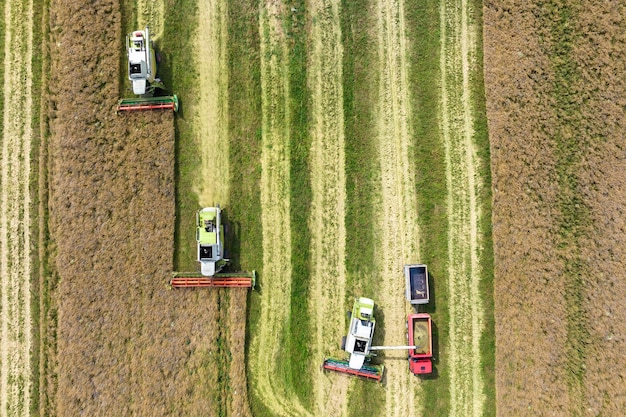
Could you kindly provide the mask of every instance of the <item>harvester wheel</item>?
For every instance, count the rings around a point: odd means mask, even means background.
[[[341,340],[341,349],[344,350],[345,350],[346,342],[346,336],[343,336]]]

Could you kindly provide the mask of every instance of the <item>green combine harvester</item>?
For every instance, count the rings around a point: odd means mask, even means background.
[[[155,50],[150,35],[148,27],[143,31],[135,31],[127,36],[126,41],[128,61],[128,78],[132,84],[133,92],[139,98],[126,98],[119,101],[117,109],[118,112],[153,110],[171,110],[175,112],[178,110],[178,99],[176,95],[172,96],[154,96],[156,91],[161,90],[165,90],[160,78],[156,78],[157,70],[157,60]]]
[[[215,207],[206,207],[197,212],[196,219],[197,260],[200,264],[200,272],[174,272],[170,283],[173,288],[204,287],[235,287],[254,288],[256,277],[255,271],[249,272],[231,272],[225,271],[229,263],[229,259],[225,258],[224,235],[224,225],[222,221],[221,209],[219,205]]]
[[[371,358],[372,342],[376,321],[373,315],[374,307],[374,301],[368,298],[362,297],[355,300],[352,311],[350,315],[350,322],[347,336],[342,338],[341,349],[349,354],[349,358],[345,360],[333,358],[327,358],[323,364],[323,369],[344,373],[378,381],[381,381],[384,371],[384,365],[374,365],[367,363]]]

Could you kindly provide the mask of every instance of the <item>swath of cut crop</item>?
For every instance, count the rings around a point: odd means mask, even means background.
[[[404,299],[404,281],[402,275],[403,264],[417,262],[419,255],[414,163],[408,156],[412,155],[411,114],[409,95],[410,87],[407,76],[408,66],[403,1],[388,0],[377,5],[377,24],[379,59],[379,75],[380,79],[378,113],[378,141],[382,186],[382,206],[379,211],[380,245],[380,263],[381,285],[379,293],[378,306],[385,314],[385,336],[383,341],[384,345],[402,345],[406,344],[405,323],[409,305]],[[405,416],[415,412],[419,405],[415,400],[419,387],[406,369],[406,351],[389,351],[384,354],[386,368],[386,402],[385,407],[387,416]]]
[[[260,3],[261,73],[262,103],[261,212],[263,243],[263,275],[261,293],[259,327],[251,342],[250,353],[250,372],[253,380],[250,385],[272,413],[278,416],[309,415],[280,377],[281,364],[277,362],[281,341],[290,312],[291,276],[290,180],[290,124],[288,53],[286,40],[282,31],[282,15],[284,11],[278,2],[269,1]]]
[[[32,129],[32,83],[33,79],[31,58],[33,51],[33,2],[6,0],[4,12],[5,29],[4,72],[4,105],[1,158],[0,197],[0,363],[0,416],[30,416],[31,390],[31,364],[30,360],[31,338],[30,285],[31,266],[29,258],[31,249],[30,232],[30,205],[29,182]]]
[[[445,150],[448,202],[449,234],[448,238],[449,290],[450,321],[449,326],[450,345],[449,350],[451,406],[451,415],[482,415],[484,401],[483,382],[481,371],[479,343],[483,328],[482,304],[479,288],[481,272],[478,255],[480,245],[478,225],[480,215],[476,194],[481,182],[476,173],[477,158],[473,137],[473,117],[471,104],[470,71],[475,59],[475,44],[476,28],[470,21],[471,11],[468,2],[442,2],[440,10],[441,16],[441,92],[442,124],[441,128]]]
[[[319,0],[310,3],[311,23],[311,48],[308,70],[311,95],[312,128],[311,169],[312,199],[311,216],[309,222],[311,233],[312,268],[310,302],[309,306],[315,327],[313,364],[321,364],[330,346],[336,346],[345,330],[342,311],[344,306],[346,278],[345,263],[345,244],[346,240],[345,217],[346,192],[343,113],[342,56],[341,34],[339,16],[340,2]],[[314,378],[315,386],[316,415],[335,416],[345,414],[348,379],[337,375],[324,375],[317,365]]]
[[[212,206],[216,204],[227,205],[229,183],[228,92],[227,48],[228,38],[227,22],[228,12],[228,3],[220,0],[207,0],[198,2],[198,13],[197,38],[193,45],[197,45],[195,67],[200,76],[198,80],[198,102],[190,106],[193,119],[193,128],[201,158],[202,171],[196,184],[200,205],[205,206]]]
[[[152,39],[156,41],[162,36],[163,32],[164,10],[164,0],[137,0],[137,19],[138,29],[142,29],[146,26],[149,26]]]

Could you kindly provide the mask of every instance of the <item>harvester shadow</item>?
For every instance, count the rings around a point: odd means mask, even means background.
[[[185,245],[189,244],[188,253],[195,254],[195,247],[196,243],[194,238],[193,242],[188,239],[188,236],[193,236],[195,232],[194,228],[196,224],[190,223],[190,219],[194,219],[194,212],[190,213],[189,208],[183,207],[179,204],[181,191],[178,185],[181,184],[181,163],[182,153],[179,127],[176,118],[174,118],[174,176],[175,188],[174,192],[176,201],[175,206],[174,235],[174,241],[175,249],[173,255],[173,265],[175,270],[181,268],[180,259],[180,245]],[[194,203],[196,207],[201,207],[197,197]],[[186,258],[183,262],[187,262]]]
[[[170,90],[173,84],[173,70],[168,64],[168,60],[163,48],[162,47],[160,38],[159,40],[154,40],[154,47],[156,55],[157,65],[157,72],[156,77],[160,79],[165,88],[156,88],[154,92],[154,97],[166,96],[170,96],[174,94],[174,92]],[[177,117],[184,118],[184,107],[182,101],[178,101]]]
[[[383,310],[377,308],[374,313],[374,316],[376,320],[376,324],[374,334],[372,340],[372,346],[381,346],[384,344],[385,330],[385,316]],[[372,357],[370,363],[373,365],[384,365],[385,360],[385,355],[384,351],[377,351],[375,356]]]
[[[429,300],[427,304],[420,305],[416,306],[416,313],[425,313],[432,314],[436,312],[436,280],[430,271],[428,271],[428,275],[427,280],[428,278],[429,294]]]

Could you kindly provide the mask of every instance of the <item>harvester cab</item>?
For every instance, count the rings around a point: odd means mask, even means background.
[[[196,230],[197,252],[197,259],[201,267],[201,272],[203,276],[211,277],[221,270],[228,260],[224,258],[224,250],[223,246],[224,236],[224,227],[221,221],[221,211],[219,205],[216,207],[209,207],[199,210],[196,214]]]
[[[373,337],[375,326],[375,320],[373,315],[374,303],[372,299],[361,297],[355,301],[351,315],[351,319],[349,329],[344,348],[345,351],[350,354],[349,367],[353,369],[361,369],[369,352]]]
[[[139,98],[128,98],[120,100],[117,108],[118,112],[123,111],[151,110],[162,109],[178,111],[178,100],[176,96],[159,96],[155,97],[155,91],[164,89],[164,86],[159,78],[156,77],[157,73],[157,61],[155,49],[150,36],[149,28],[147,26],[144,31],[138,30],[133,32],[126,37],[126,45],[128,61],[128,78],[132,85],[133,92]]]
[[[225,231],[220,205],[214,207],[205,207],[196,212],[196,220],[197,260],[200,264],[200,272],[174,272],[170,284],[173,288],[206,287],[235,287],[254,288],[256,277],[256,272],[225,272],[230,260],[225,258]]]
[[[156,72],[156,58],[155,51],[150,36],[148,27],[143,31],[135,31],[128,35],[126,39],[128,55],[128,77],[132,84],[133,92],[136,95],[145,95],[148,87],[155,88],[151,84],[158,80],[155,78]]]

